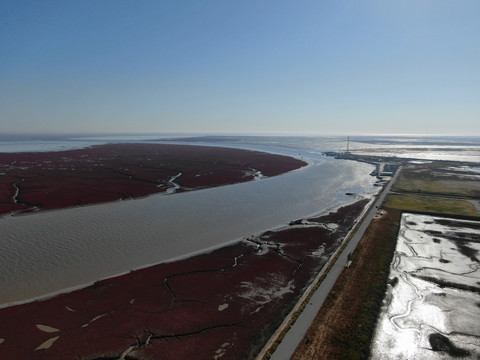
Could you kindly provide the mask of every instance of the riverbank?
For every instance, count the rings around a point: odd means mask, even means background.
[[[161,356],[167,359],[190,359],[193,353],[198,358],[244,359],[255,356],[287,314],[350,229],[368,201],[366,199],[340,208],[326,215],[295,221],[289,226],[246,238],[241,242],[181,261],[153,266],[118,277],[100,281],[89,287],[42,301],[37,301],[0,310],[0,356],[11,359],[49,359],[53,358],[72,359],[148,358]]]
[[[64,151],[25,153],[0,153],[0,215],[10,213],[21,213],[103,203],[120,200],[133,199],[157,193],[168,193],[188,191],[239,183],[254,180],[260,176],[269,177],[285,173],[306,166],[304,161],[292,157],[246,150],[202,146],[132,143],[99,145],[88,148]]]
[[[268,229],[274,229],[295,219],[311,216],[328,211],[353,199],[345,193],[370,194],[376,190],[371,184],[376,180],[368,174],[373,170],[369,165],[332,159],[295,150],[282,154],[301,157],[309,161],[309,166],[277,176],[264,177],[258,180],[168,195],[157,194],[133,200],[121,201],[49,211],[40,211],[19,216],[4,216],[0,221],[3,250],[0,254],[0,275],[3,289],[0,293],[0,304],[9,304],[39,297],[69,289],[87,286],[96,281],[121,274],[150,265],[176,260],[236,241],[252,234],[258,234]]]
[[[470,202],[478,200],[478,172],[474,166],[470,167],[458,162],[413,163],[403,170],[384,206],[372,223],[353,254],[351,266],[341,274],[305,336],[291,359],[299,360],[317,358],[342,359],[369,359],[371,355],[371,344],[375,334],[383,334],[381,323],[377,323],[392,301],[391,289],[396,288],[400,280],[390,275],[390,271],[399,233],[403,212],[427,213],[438,215],[473,220],[478,219],[480,214]],[[420,358],[419,350],[426,352],[428,358],[444,358],[450,350],[460,346],[442,336],[441,341],[448,346],[425,345],[409,338],[407,343],[398,343],[396,355],[392,352],[393,343],[377,341],[377,351],[372,358],[389,358],[396,356]],[[423,254],[423,259],[437,259],[438,253]],[[458,207],[453,207],[444,199],[455,199]],[[400,331],[389,339],[405,339]],[[429,308],[428,314],[434,314],[439,303]],[[478,318],[478,307],[476,313],[469,314],[471,319]],[[444,273],[444,264],[440,253],[440,267]],[[449,238],[453,238],[451,228],[445,236]],[[431,292],[442,293],[443,289],[439,287]],[[405,331],[412,334],[410,323]],[[461,242],[460,247],[466,248],[469,244]],[[438,323],[433,326],[438,328],[442,325]],[[432,324],[424,327],[432,329]],[[429,244],[426,249],[433,249]],[[403,291],[401,298],[406,298]],[[431,293],[424,298],[431,298]],[[459,264],[466,263],[462,259]]]

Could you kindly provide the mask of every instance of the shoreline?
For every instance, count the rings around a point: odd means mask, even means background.
[[[209,187],[204,187],[196,189],[186,190],[170,193],[166,191],[147,194],[147,195],[130,198],[120,199],[96,203],[77,205],[66,207],[47,209],[35,210],[28,212],[16,211],[18,212],[0,213],[0,219],[10,217],[18,217],[29,216],[37,214],[41,214],[73,209],[93,207],[130,201],[135,201],[158,196],[160,197],[177,195],[185,193],[195,192],[239,184],[243,182],[227,184]],[[273,176],[264,176],[247,181],[245,182],[258,181],[263,181],[272,177],[283,175],[302,170],[312,165],[308,160],[301,160],[307,164],[307,165]]]
[[[256,345],[247,340],[254,334],[261,335],[260,339],[268,339],[272,330],[272,326],[283,319],[284,312],[290,308],[315,276],[320,263],[326,262],[339,243],[331,237],[342,240],[342,233],[323,225],[345,219],[343,213],[350,213],[362,202],[354,201],[348,205],[343,204],[323,215],[305,219],[309,223],[304,225],[284,225],[277,230],[267,231],[227,245],[223,243],[219,248],[182,260],[150,266],[111,278],[100,280],[85,288],[46,299],[0,309],[0,318],[4,324],[0,332],[0,338],[6,339],[0,346],[0,355],[4,349],[11,359],[22,358],[10,353],[7,344],[13,340],[1,333],[12,326],[19,326],[25,331],[25,326],[32,318],[38,324],[48,325],[59,330],[59,339],[48,349],[41,350],[46,359],[52,357],[73,358],[65,346],[75,348],[72,329],[63,343],[62,329],[71,328],[71,321],[78,316],[67,309],[73,309],[78,313],[88,302],[96,304],[87,312],[92,320],[105,313],[113,314],[94,321],[82,316],[82,323],[91,325],[79,329],[88,329],[96,325],[95,336],[102,338],[104,331],[112,332],[112,328],[106,324],[112,316],[129,317],[128,312],[120,316],[121,308],[134,310],[142,297],[148,297],[153,290],[150,284],[161,283],[159,296],[167,301],[150,307],[165,306],[165,311],[175,317],[175,313],[186,306],[182,312],[192,307],[188,303],[176,302],[194,296],[206,297],[202,302],[202,311],[210,314],[212,320],[205,320],[204,324],[219,321],[224,315],[237,317],[246,311],[251,314],[236,321],[249,322],[241,332],[236,326],[235,337],[240,340],[231,347],[232,354],[242,349],[237,358],[245,358],[244,347],[257,352],[262,344],[262,340]],[[47,334],[31,330],[25,332],[32,349],[57,334]],[[219,345],[212,345],[213,340],[198,339],[208,351],[214,353],[216,348],[226,342],[224,333],[232,334],[228,327],[222,330],[222,335],[213,327],[209,332],[214,331],[223,342]],[[203,287],[211,288],[208,293],[198,292],[184,281],[192,281],[196,283],[201,279],[209,279],[210,284]],[[322,234],[321,238],[329,244],[326,248],[318,245],[318,235],[310,238],[315,233]],[[65,314],[61,320],[48,315],[53,311]],[[154,347],[163,354],[165,350],[163,342],[158,342]],[[130,346],[117,345],[117,356]],[[266,293],[270,299],[268,309],[263,306]],[[350,225],[342,221],[337,224],[348,231]],[[142,347],[131,351],[150,352],[154,350]],[[213,313],[208,309],[213,302],[217,308]],[[121,284],[125,284],[132,290],[121,290]],[[314,255],[319,249],[325,249],[326,253]],[[111,350],[101,350],[108,356],[112,355]],[[140,328],[149,328],[145,323],[140,322]],[[170,321],[163,320],[164,326],[169,327]],[[301,267],[295,259],[303,259]],[[118,344],[125,343],[124,339],[117,339]],[[357,210],[357,219],[364,210]],[[200,346],[194,339],[189,337],[190,341]],[[23,339],[24,346],[28,351],[29,347]],[[271,279],[264,283],[263,276]],[[189,315],[188,319],[195,319],[195,315]],[[118,295],[108,295],[112,290]],[[32,310],[36,315],[27,316]],[[84,296],[93,296],[90,301]],[[16,318],[15,314],[20,314],[21,318]],[[122,324],[130,324],[126,319]],[[348,223],[353,224],[353,217]],[[89,352],[84,349],[84,356]],[[115,305],[111,302],[125,305]],[[189,358],[180,356],[174,358]]]
[[[196,256],[205,255],[216,250],[245,241],[250,237],[256,237],[266,232],[274,232],[292,226],[292,224],[280,224],[274,227],[262,230],[256,233],[230,240],[198,250],[163,260],[159,262],[149,263],[123,272],[108,276],[89,282],[62,289],[49,293],[31,298],[0,304],[0,310],[19,305],[23,305],[37,301],[44,301],[60,295],[84,289],[91,286],[100,281],[111,280],[131,273],[136,271],[145,269],[159,265],[171,263],[179,261],[187,260]],[[332,204],[319,211],[307,215],[303,218],[311,218],[320,217],[336,211],[341,208],[352,204],[363,199],[369,199],[369,196],[361,196],[356,194],[352,194],[353,199],[347,202],[338,204]],[[169,194],[152,194],[146,196],[164,196]],[[47,212],[60,211],[65,209],[44,210]],[[84,206],[98,206],[103,204],[93,204]],[[19,214],[18,216],[27,216],[31,214]],[[366,206],[373,200],[371,198]],[[291,223],[297,221],[292,219]]]
[[[478,346],[465,349],[465,343],[448,334],[454,334],[454,329],[448,329],[443,342],[449,344],[447,348],[437,348],[431,345],[428,336],[422,335],[426,342],[414,341],[413,337],[408,345],[394,340],[402,337],[401,331],[409,331],[416,318],[408,318],[387,341],[381,342],[376,336],[389,332],[381,326],[380,317],[387,318],[387,305],[394,303],[406,310],[408,298],[405,302],[392,298],[394,292],[404,288],[397,284],[403,282],[392,275],[392,270],[399,262],[393,260],[403,233],[401,229],[404,214],[413,214],[443,219],[449,221],[449,228],[447,232],[440,227],[435,230],[442,240],[431,240],[432,232],[428,228],[434,221],[413,221],[407,226],[417,226],[419,232],[415,235],[422,240],[415,239],[410,232],[411,244],[426,245],[423,249],[426,253],[421,255],[423,259],[432,259],[429,268],[440,268],[443,275],[445,271],[445,264],[451,266],[457,263],[465,266],[472,260],[455,255],[457,246],[449,250],[450,259],[443,263],[441,250],[435,249],[442,241],[446,244],[455,240],[455,230],[454,221],[479,221],[480,215],[479,210],[470,206],[468,194],[476,192],[478,198],[478,180],[465,178],[463,173],[472,173],[472,169],[465,169],[457,173],[450,162],[435,161],[430,163],[419,163],[403,168],[398,178],[381,208],[381,212],[375,217],[360,242],[351,266],[343,271],[319,312],[291,358],[298,360],[321,357],[344,358],[352,357],[361,358],[377,357],[386,354],[399,357],[417,357],[439,358],[452,357],[451,349],[472,352],[470,357],[474,357],[478,352]],[[436,314],[438,320],[429,322],[422,320],[422,326],[437,332],[438,327],[451,322],[450,315],[459,318],[458,314],[444,312],[444,309],[458,307],[459,303],[448,305],[442,300],[440,304],[433,301],[435,295],[446,296],[438,274],[430,277],[430,293],[423,294],[424,306],[429,306],[428,314]],[[442,196],[455,197],[464,207],[453,207],[443,202],[437,202],[432,206],[426,207],[434,199]],[[470,247],[469,240],[474,239],[471,235],[463,237],[459,246]],[[408,195],[418,196],[422,200],[415,203],[408,202]],[[411,267],[403,276],[411,276],[417,271]],[[462,234],[468,235],[468,228],[462,225]],[[397,202],[390,201],[392,196],[400,196]],[[455,281],[451,281],[448,287],[455,289]],[[478,312],[469,313],[469,317],[474,319]],[[421,308],[417,308],[417,314],[424,314]],[[354,334],[348,329],[359,329]],[[412,291],[413,297],[418,297],[416,292]],[[417,253],[411,248],[412,255]],[[435,280],[441,285],[434,285]],[[462,165],[462,161],[455,164]]]
[[[13,360],[28,358],[48,359],[52,358],[73,359],[86,357],[105,358],[133,357],[139,359],[155,357],[189,359],[193,353],[210,358],[227,353],[229,358],[241,359],[259,351],[286,314],[335,250],[346,229],[353,225],[358,217],[344,215],[359,212],[361,202],[355,193],[345,202],[345,193],[340,197],[336,193],[323,208],[303,217],[299,224],[294,218],[289,224],[285,223],[214,245],[154,263],[150,263],[88,283],[29,299],[22,303],[16,302],[4,307],[0,305],[0,353]],[[310,160],[308,165],[290,172],[312,167]],[[178,340],[184,350],[179,352]],[[101,207],[104,203],[89,205]],[[372,199],[363,199],[368,204]]]
[[[368,175],[369,167],[348,165],[338,161],[314,155],[307,159],[312,165],[278,176],[232,185],[181,193],[177,197],[149,196],[136,202],[115,201],[111,204],[102,204],[66,209],[60,212],[43,211],[25,216],[6,217],[0,221],[6,251],[1,257],[5,270],[12,263],[10,274],[3,283],[8,292],[4,292],[2,304],[16,304],[33,299],[47,297],[67,289],[77,288],[145,266],[186,258],[231,241],[238,241],[246,236],[278,227],[298,218],[321,213],[341,204],[352,201],[346,192],[370,193],[376,189],[371,187],[372,177]],[[6,257],[8,253],[26,255],[20,264],[13,263]],[[346,174],[358,175],[358,181],[342,180]],[[43,265],[43,258],[47,261],[38,271],[34,270],[37,264]],[[69,250],[65,250],[65,239],[69,240]],[[336,182],[329,182],[330,176],[335,176]],[[70,277],[64,269],[74,271]],[[28,251],[39,247],[39,251]]]
[[[143,143],[99,145],[81,149],[39,153],[0,153],[0,189],[4,190],[0,198],[0,217],[8,215],[15,216],[49,210],[65,209],[146,197],[155,194],[168,194],[169,182],[172,176],[182,173],[177,182],[182,192],[222,186],[255,180],[252,169],[259,171],[267,178],[308,167],[308,163],[295,157],[252,150],[234,148],[192,145],[157,144]]]

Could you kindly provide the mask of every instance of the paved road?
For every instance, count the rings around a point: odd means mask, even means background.
[[[343,270],[347,261],[348,254],[354,250],[359,242],[377,211],[376,207],[380,208],[386,195],[395,181],[400,171],[400,169],[392,179],[385,187],[379,195],[373,205],[367,213],[362,222],[344,250],[316,291],[303,311],[293,326],[287,333],[282,341],[273,354],[270,360],[286,360],[290,359],[293,353],[311,324],[327,296],[331,290],[338,277]]]

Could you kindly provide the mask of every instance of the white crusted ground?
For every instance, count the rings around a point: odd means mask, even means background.
[[[443,359],[452,357],[445,351],[434,351],[431,339],[431,334],[442,334],[456,347],[469,352],[468,358],[480,358],[480,293],[446,286],[440,287],[438,283],[453,283],[480,288],[480,235],[479,222],[470,222],[462,220],[458,227],[438,224],[435,217],[423,215],[404,214],[398,239],[395,256],[391,266],[390,279],[398,278],[398,282],[393,287],[389,286],[388,292],[382,315],[379,319],[373,343],[372,359]],[[460,242],[451,240],[462,234],[469,234],[467,239]],[[462,255],[461,245],[471,249],[465,255],[465,248]],[[476,225],[477,229],[468,228],[468,224]]]

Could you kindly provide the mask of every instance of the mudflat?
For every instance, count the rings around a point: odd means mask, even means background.
[[[0,153],[0,214],[37,211],[100,203],[146,196],[154,193],[187,191],[249,181],[262,176],[273,176],[297,169],[306,165],[302,160],[280,155],[239,149],[182,145],[132,143],[130,144],[109,144],[74,150],[50,152],[15,153]]]
[[[298,220],[283,228],[247,238],[235,244],[180,261],[160,264],[101,281],[82,289],[43,300],[0,309],[0,358],[19,359],[148,359],[152,358],[179,359],[204,358],[242,359],[252,357],[259,351],[294,305],[350,229],[368,201],[364,199],[322,216]],[[167,190],[184,191],[251,180],[257,177],[277,175],[305,165],[302,161],[288,157],[242,150],[168,145],[138,144],[103,145],[88,149],[46,153],[2,154],[3,187],[11,196],[5,196],[4,212],[27,212],[138,197]]]
[[[478,231],[480,215],[478,208],[480,195],[478,184],[479,175],[476,164],[467,164],[456,162],[412,163],[403,170],[377,217],[373,220],[354,253],[352,265],[342,273],[294,355],[292,359],[332,358],[381,359],[397,358],[440,359],[455,357],[475,358],[479,356],[478,323],[480,316],[478,304]],[[403,279],[408,277],[422,283],[426,290],[405,283]],[[405,263],[409,264],[410,268],[403,268],[401,276],[392,271]],[[398,306],[393,312],[387,312],[392,302]],[[429,315],[414,317],[419,312]],[[405,234],[414,241],[405,241]],[[418,328],[425,331],[422,337]],[[404,219],[410,215],[410,222]],[[423,262],[418,267],[416,262]]]
[[[237,243],[211,252],[173,263],[166,263],[135,271],[122,276],[100,281],[86,288],[44,300],[11,307],[0,310],[0,358],[17,359],[146,359],[156,358],[169,359],[212,359],[239,359],[252,358],[258,353],[341,242],[363,210],[368,200],[364,199],[325,215],[309,219],[300,219],[283,228],[247,238]]]

